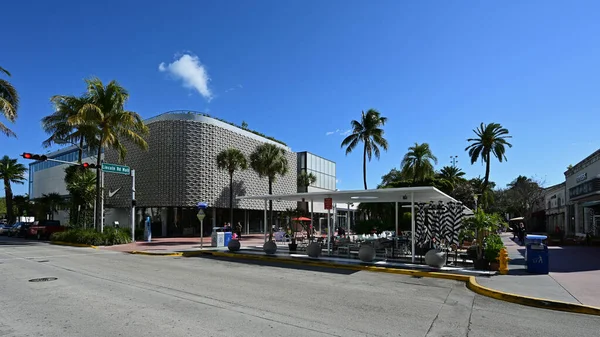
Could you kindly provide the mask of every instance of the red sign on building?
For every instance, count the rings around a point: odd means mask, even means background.
[[[324,201],[324,208],[328,210],[331,210],[333,208],[332,205],[332,198],[325,198]]]

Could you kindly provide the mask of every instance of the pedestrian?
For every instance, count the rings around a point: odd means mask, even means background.
[[[237,235],[240,240],[241,240],[242,236],[242,226],[240,222],[238,222],[237,225]]]

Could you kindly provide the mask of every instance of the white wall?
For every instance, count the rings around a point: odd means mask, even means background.
[[[43,194],[56,193],[63,195],[68,195],[68,191],[66,189],[66,185],[64,181],[65,173],[65,169],[68,165],[65,164],[42,170],[33,173],[33,182],[31,199],[41,198]]]

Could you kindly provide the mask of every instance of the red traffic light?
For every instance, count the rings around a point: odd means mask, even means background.
[[[29,153],[23,153],[22,156],[23,158],[32,160],[45,161],[48,159],[46,155],[42,155]]]
[[[85,169],[97,169],[99,166],[95,164],[88,163],[85,163],[81,164],[81,167]]]

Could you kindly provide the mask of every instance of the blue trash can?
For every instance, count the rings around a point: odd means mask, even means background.
[[[232,232],[225,232],[224,235],[224,246],[227,247],[229,242],[232,238]]]
[[[542,242],[548,238],[544,235],[527,235],[526,240],[526,258],[527,272],[535,274],[549,274],[549,261],[548,246]]]

